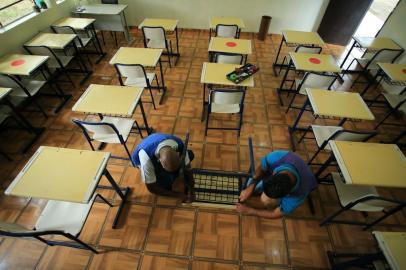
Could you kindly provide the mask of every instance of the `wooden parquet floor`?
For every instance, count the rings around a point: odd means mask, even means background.
[[[108,167],[114,178],[122,185],[131,187],[130,201],[126,205],[118,228],[113,230],[111,226],[117,207],[111,208],[103,204],[95,203],[80,238],[103,252],[96,256],[90,252],[63,247],[48,247],[38,241],[27,239],[0,238],[0,269],[128,269],[147,270],[158,269],[229,270],[324,269],[329,268],[326,251],[331,250],[343,252],[356,251],[363,252],[375,250],[376,246],[370,232],[354,226],[338,225],[319,227],[320,220],[340,206],[332,186],[321,186],[313,195],[317,214],[312,215],[307,204],[299,207],[295,213],[279,220],[268,220],[251,216],[240,215],[233,210],[209,209],[199,209],[185,206],[175,199],[160,197],[150,194],[143,184],[138,171],[127,161],[111,159]],[[273,76],[272,65],[281,36],[273,35],[262,41],[258,41],[253,33],[242,33],[241,38],[253,39],[253,54],[248,57],[248,62],[260,66],[260,71],[255,76],[255,87],[247,91],[243,126],[240,138],[235,131],[223,131],[211,130],[204,137],[204,122],[200,121],[202,110],[202,87],[200,80],[202,63],[207,61],[208,31],[180,29],[180,58],[177,65],[171,69],[164,63],[167,96],[155,111],[149,102],[144,105],[149,123],[156,131],[174,134],[183,138],[186,132],[190,131],[190,148],[196,153],[192,167],[233,171],[246,171],[249,167],[247,138],[252,135],[256,162],[268,152],[278,149],[291,149],[287,127],[293,123],[298,112],[292,109],[287,115],[283,106],[279,106],[275,90],[279,85],[281,78]],[[53,114],[53,108],[58,100],[43,96],[39,101],[46,109],[50,117],[46,119],[34,111],[25,114],[36,126],[46,126],[46,131],[28,153],[20,154],[29,134],[19,129],[1,133],[0,148],[9,153],[13,161],[0,160],[0,220],[18,223],[32,228],[46,203],[42,200],[4,196],[5,189],[40,145],[89,149],[87,142],[79,129],[72,124],[71,119],[85,117],[79,113],[73,113],[70,109],[90,83],[118,84],[114,68],[107,63],[118,49],[107,34],[107,42],[104,48],[108,55],[98,64],[92,64],[93,74],[83,86],[78,83],[81,77],[74,76],[77,87],[73,88],[70,84],[61,83],[65,91],[74,96],[58,114]],[[406,212],[401,212],[374,229],[378,230],[406,230]],[[297,153],[307,160],[315,151],[315,143],[309,140],[297,146]],[[380,129],[375,141],[387,141],[397,136],[398,128],[386,127]],[[213,116],[210,126],[235,125],[237,118],[229,116]],[[326,45],[322,52],[333,54],[339,62],[343,55],[343,47]],[[404,190],[384,189],[385,196],[406,200],[406,194]],[[346,128],[370,129],[374,125],[367,122],[347,122]],[[105,150],[119,156],[127,156],[120,145],[108,145]],[[135,39],[130,46],[142,47],[142,35],[137,29],[131,29]],[[136,134],[130,136],[127,144],[131,152],[141,139]],[[113,192],[101,189],[102,194],[116,203],[120,201]],[[351,76],[346,75],[344,83],[334,87],[345,90],[351,84]],[[376,118],[381,119],[387,110],[380,108],[373,108]],[[348,213],[344,217],[350,219],[366,219],[357,213]],[[310,123],[314,118],[306,112],[302,123]],[[138,108],[134,117],[142,123]],[[321,154],[316,161],[322,161],[328,156]],[[338,121],[316,120],[331,124]],[[161,94],[153,91],[157,101]],[[128,46],[124,40],[120,40],[121,46]],[[142,100],[151,100],[146,93]],[[400,123],[406,119],[392,118]],[[284,102],[288,102],[288,97],[283,95]],[[102,184],[108,184],[104,178]]]

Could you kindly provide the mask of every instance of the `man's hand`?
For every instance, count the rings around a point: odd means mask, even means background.
[[[253,208],[247,206],[243,204],[237,203],[236,206],[236,210],[241,213],[243,214],[254,215],[256,214],[256,210]]]
[[[256,185],[252,184],[251,185],[247,187],[247,188],[242,191],[239,197],[240,202],[243,202],[249,198],[252,194],[255,188],[255,186]]]

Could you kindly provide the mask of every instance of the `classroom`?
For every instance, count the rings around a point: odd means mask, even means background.
[[[0,0],[0,269],[216,270],[406,269],[406,184],[406,0],[192,0]]]

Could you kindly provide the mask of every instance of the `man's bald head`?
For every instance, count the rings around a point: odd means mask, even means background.
[[[171,172],[176,172],[179,168],[181,163],[181,159],[179,153],[172,148],[170,147],[162,147],[159,151],[159,160],[162,166],[166,171]]]

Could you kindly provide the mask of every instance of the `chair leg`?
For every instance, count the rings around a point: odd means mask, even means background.
[[[154,100],[154,98],[152,92],[151,87],[152,86],[148,85],[149,93],[150,93],[151,101],[153,105],[153,107],[156,111],[156,106]]]
[[[96,197],[98,197],[105,203],[111,207],[113,207],[113,204],[112,204],[105,198],[100,194],[98,193],[97,192]]]
[[[240,136],[242,124],[243,122],[243,111],[241,111],[240,116],[239,125],[238,132],[238,136]]]
[[[305,137],[308,131],[309,132],[311,128],[311,126],[309,125],[306,130],[305,130],[303,134],[299,140],[298,143],[301,143]]]
[[[391,109],[385,117],[375,126],[375,130],[381,125],[382,125],[385,120],[391,115],[394,114],[392,113],[396,111],[393,109]]]
[[[318,149],[308,162],[307,164],[310,165],[312,164],[312,162],[321,150],[319,147]]]
[[[209,117],[210,114],[208,108],[207,111],[206,119],[205,132],[205,136],[207,136],[208,129]]]
[[[35,105],[40,111],[44,116],[46,118],[48,118],[48,115],[47,114],[39,104],[36,100],[33,99],[32,101]]]
[[[66,70],[66,69],[63,68],[63,72],[68,79],[74,88],[75,87],[76,87],[73,81],[73,80],[69,74]]]
[[[135,167],[135,163],[134,165],[132,158],[131,157],[131,155],[126,145],[126,143],[123,143],[123,145],[126,151],[133,166]]]
[[[114,30],[114,38],[116,46],[117,47],[118,47],[118,43],[117,34]]]
[[[91,251],[96,254],[99,254],[99,252],[89,245],[85,243],[78,238],[70,234],[68,234],[64,233],[64,236],[76,242],[86,249],[90,250]]]
[[[350,87],[350,89],[352,89],[356,82],[357,82],[361,75],[361,72],[352,83]]]
[[[291,108],[297,94],[298,93],[294,93],[293,97],[291,99],[285,112],[286,113],[288,113],[290,108]]]
[[[135,124],[137,128],[141,138],[143,138],[143,136],[141,128],[140,129],[139,125],[137,121],[135,121]]]
[[[101,31],[102,40],[104,45],[106,45],[105,39],[103,31]]]
[[[283,64],[284,64],[286,60],[286,56],[284,56],[284,57],[279,70],[278,75],[279,76],[282,70]]]

